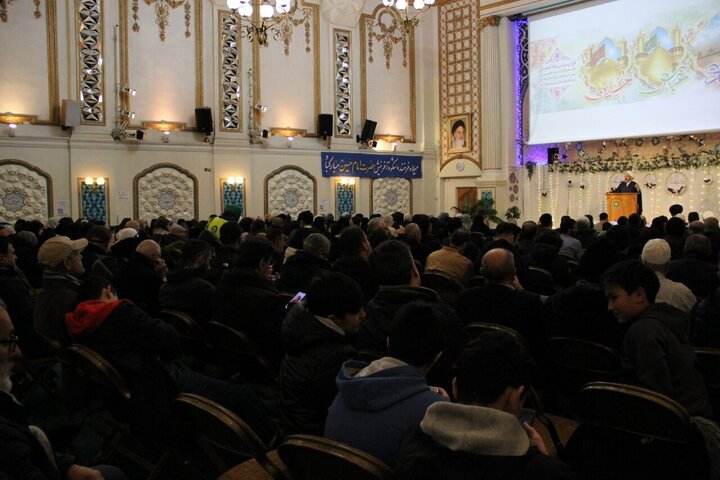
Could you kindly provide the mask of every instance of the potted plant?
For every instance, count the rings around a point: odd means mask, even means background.
[[[518,206],[513,206],[509,208],[508,208],[506,212],[505,211],[505,216],[507,220],[515,219],[516,220],[520,218],[521,212]]]

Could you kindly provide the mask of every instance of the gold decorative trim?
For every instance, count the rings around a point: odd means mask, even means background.
[[[401,212],[405,214],[411,214],[412,216],[413,210],[413,206],[414,202],[413,195],[413,179],[407,178],[403,179],[409,182],[409,206],[410,212]],[[370,183],[371,183],[369,203],[370,207],[370,215],[374,214],[374,207],[373,203],[375,186],[375,180],[378,180],[382,178],[372,178]]]
[[[164,132],[181,131],[185,131],[187,126],[185,122],[171,122],[163,120],[158,121],[142,121],[141,123],[144,128],[148,128],[153,129],[157,131]]]
[[[46,0],[46,31],[48,78],[48,95],[49,113],[48,120],[38,119],[35,123],[41,125],[59,125],[60,109],[59,94],[58,71],[57,46],[57,25],[56,0]]]
[[[14,113],[10,112],[0,113],[0,123],[5,124],[24,124],[22,123],[38,124],[37,115],[25,114]]]
[[[52,176],[47,172],[34,165],[18,159],[6,159],[4,160],[0,160],[0,166],[11,165],[18,165],[23,167],[36,173],[42,177],[45,178],[47,186],[47,192],[48,218],[54,216],[53,191],[53,183]]]
[[[501,17],[496,15],[481,17],[478,22],[479,30],[481,31],[488,27],[496,27],[500,24]]]
[[[269,129],[272,135],[278,135],[286,137],[293,137],[302,136],[304,137],[308,135],[306,129],[293,128],[289,127],[273,127]]]
[[[143,0],[148,6],[155,3],[155,22],[159,28],[159,39],[164,42],[166,38],[166,28],[169,24],[168,18],[171,9],[175,9],[182,6],[185,12],[184,15],[186,31],[184,36],[188,39],[191,35],[190,28],[191,7],[190,0]],[[134,22],[132,27],[134,32],[139,32],[140,28],[137,22],[139,18],[139,0],[133,0],[133,15],[132,15]]]
[[[416,110],[415,42],[414,31],[412,27],[407,31],[408,41],[408,66],[409,86],[408,90],[409,100],[409,110],[408,115],[410,131],[410,136],[405,138],[406,143],[415,143],[417,127]],[[364,47],[367,41],[366,20],[371,18],[375,18],[380,10],[388,8],[380,4],[373,11],[371,15],[365,14],[361,15],[360,24],[360,43],[364,48],[360,48],[361,60],[360,64],[361,72],[361,123],[364,123],[367,118],[367,53]]]
[[[4,23],[8,22],[8,17],[7,10],[8,6],[13,0],[0,0],[0,19]],[[41,17],[41,13],[39,9],[40,5],[40,0],[33,0],[36,10],[33,12],[35,20]]]
[[[169,163],[158,163],[136,174],[133,180],[133,214],[136,219],[139,217],[139,205],[138,196],[139,192],[138,187],[139,180],[155,170],[162,168],[166,168],[173,169],[183,174],[192,180],[193,186],[194,218],[199,219],[199,206],[198,199],[199,195],[198,188],[198,178],[188,170],[175,164]]]
[[[105,203],[105,210],[106,224],[111,226],[110,215],[110,206],[109,183],[109,177],[103,177],[105,180],[103,191],[104,189]],[[77,177],[78,183],[77,189],[78,199],[78,217],[83,217],[82,187],[84,181],[84,177]]]
[[[75,0],[75,11],[77,46],[78,46],[76,55],[77,67],[77,87],[78,101],[82,98],[82,56],[81,51],[82,45],[79,28],[81,23],[79,16],[80,12],[80,7],[79,5],[82,0]],[[100,67],[100,94],[104,100],[100,104],[100,109],[101,121],[93,121],[81,120],[81,125],[106,126],[106,88],[105,66],[104,62]],[[104,5],[103,0],[97,0],[97,4],[99,9],[98,34],[96,41],[96,48],[102,58],[104,45]],[[84,118],[81,111],[81,119]]]
[[[203,38],[202,18],[203,14],[202,4],[202,0],[195,0],[195,59],[196,81],[196,85],[195,106],[198,107],[204,105],[204,99],[203,56],[203,46],[202,42]]]
[[[315,214],[317,207],[317,180],[311,173],[301,167],[294,165],[286,165],[270,172],[264,179],[264,215],[267,215],[271,212],[268,212],[268,184],[270,179],[280,173],[287,170],[295,170],[300,172],[312,180],[313,184],[313,214]]]
[[[373,140],[380,140],[389,143],[403,143],[405,139],[403,135],[381,134],[373,134]]]

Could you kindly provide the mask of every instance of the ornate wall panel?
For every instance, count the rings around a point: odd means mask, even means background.
[[[371,199],[370,209],[372,213],[379,213],[384,214],[396,212],[408,213],[412,213],[412,184],[411,180],[399,178],[381,178],[372,180]]]
[[[202,25],[202,0],[173,0],[174,4],[184,6],[176,9],[165,7],[163,12],[158,8],[167,4],[170,0],[152,0],[153,10],[149,10],[146,0],[141,0],[132,11],[132,29],[130,0],[119,0],[120,18],[120,85],[138,89],[135,96],[121,95],[121,107],[137,113],[132,128],[141,128],[141,121],[161,120],[172,122],[194,124],[194,108],[204,104],[203,84]],[[194,6],[192,13],[188,18],[188,5]],[[132,0],[134,7],[138,0]]]
[[[350,31],[334,29],[335,53],[335,74],[334,78],[335,94],[335,137],[352,137],[352,107],[351,84],[351,73],[350,69],[351,63],[352,35]]]
[[[282,213],[288,213],[294,216],[305,210],[316,211],[317,198],[316,179],[308,172],[298,166],[286,166],[271,172],[265,179],[265,190],[264,194],[265,202],[265,213],[275,214]]]
[[[44,220],[52,216],[52,180],[49,174],[25,162],[18,160],[1,160],[0,165],[0,216],[11,223],[20,218],[28,220],[37,219]]]
[[[89,220],[94,220],[107,221],[108,217],[108,197],[109,181],[106,177],[104,185],[86,185],[83,178],[78,178],[78,186],[79,208],[82,217]]]
[[[340,181],[335,184],[336,190],[336,196],[335,200],[336,206],[336,213],[338,217],[345,213],[354,214],[356,210],[356,183],[344,183]]]
[[[220,73],[220,107],[221,131],[242,131],[242,107],[241,56],[239,27],[237,18],[230,11],[221,11],[219,15],[219,37],[220,47],[219,51]]]
[[[482,167],[480,154],[482,147],[481,141],[482,121],[480,113],[480,32],[476,25],[479,15],[477,8],[478,2],[471,0],[460,0],[439,5],[440,94],[440,110],[442,118],[441,125],[441,167],[453,159],[465,158]],[[450,134],[446,120],[456,115],[469,115],[472,126],[470,134],[472,151],[450,154]]]
[[[154,165],[136,175],[133,181],[133,194],[134,214],[135,218],[151,219],[163,216],[170,218],[182,218],[187,219],[198,218],[198,180],[193,174],[183,168],[173,164],[162,163]]]
[[[76,0],[75,9],[77,17],[78,55],[78,66],[79,98],[81,105],[81,118],[83,124],[98,125],[105,125],[104,86],[103,47],[103,0]]]
[[[363,14],[360,21],[361,85],[361,118],[363,122],[369,118],[378,122],[377,136],[384,136],[402,137],[405,143],[415,143],[416,134],[415,42],[413,29],[405,32],[401,19],[395,8],[389,8],[380,4],[370,15]],[[372,92],[372,101],[369,102],[368,92]]]
[[[260,47],[257,42],[253,42],[253,103],[265,103],[271,107],[260,117],[259,112],[254,112],[259,126],[266,128],[278,128],[289,127],[307,130],[306,137],[316,137],[317,120],[320,110],[320,90],[321,86],[319,36],[319,5],[303,1],[277,26],[277,35],[273,32],[268,33],[268,47]],[[263,100],[262,91],[268,91],[269,102]],[[289,72],[289,75],[277,75],[278,71]]]
[[[57,49],[57,25],[56,0],[44,0],[45,8],[44,22],[38,2],[23,0],[10,3],[3,1],[9,21],[3,23],[0,32],[0,45],[4,46],[0,51],[0,63],[4,72],[0,77],[0,111],[27,114],[37,116],[36,124],[46,124],[57,125],[59,121],[59,95]]]

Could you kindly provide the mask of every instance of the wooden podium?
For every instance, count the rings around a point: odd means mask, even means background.
[[[638,193],[616,193],[606,192],[608,220],[611,221],[617,221],[618,218],[622,216],[628,217],[632,214],[638,211]]]

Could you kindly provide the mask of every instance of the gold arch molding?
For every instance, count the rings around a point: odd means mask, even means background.
[[[382,15],[390,15],[397,23],[401,20],[399,14],[393,9],[380,4],[373,10],[372,14],[362,14],[360,21],[360,43],[361,95],[361,123],[364,123],[367,118],[367,105],[368,101],[367,84],[367,71],[368,53],[366,48],[369,34],[367,27],[367,20],[371,20],[378,21]],[[417,124],[416,117],[416,89],[415,66],[415,44],[414,29],[410,29],[408,33],[407,42],[408,43],[407,66],[409,79],[408,90],[408,101],[409,105],[408,114],[410,133],[410,137],[404,137],[404,142],[409,143],[416,143],[416,138]],[[403,136],[402,134],[392,132],[387,132],[378,135]],[[402,24],[399,24],[399,28],[402,29]]]
[[[135,218],[139,218],[139,203],[138,198],[139,192],[138,183],[142,178],[156,170],[163,168],[173,169],[191,179],[193,183],[193,198],[194,218],[198,220],[199,216],[198,180],[196,176],[188,170],[175,164],[169,163],[158,163],[139,172],[133,179],[133,214]]]
[[[202,0],[194,0],[194,30],[193,34],[195,42],[194,44],[195,58],[195,106],[200,106],[204,104],[203,69],[202,21]],[[129,0],[119,0],[120,34],[120,81],[121,85],[130,85],[129,56],[130,56],[129,45],[130,19],[129,8]],[[123,95],[121,99],[121,106],[131,110],[131,97]],[[129,125],[130,128],[143,128],[138,124]],[[185,131],[197,131],[195,127],[183,129]],[[169,121],[177,121],[181,122],[185,120],[174,120],[170,119]]]

